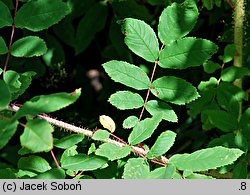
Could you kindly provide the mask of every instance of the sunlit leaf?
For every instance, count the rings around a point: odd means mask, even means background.
[[[148,89],[150,82],[149,78],[145,72],[140,68],[134,65],[127,63],[127,62],[112,60],[102,65],[104,68],[106,72],[111,78],[113,81],[121,83],[129,87],[131,87],[138,90],[147,89]]]
[[[127,179],[145,179],[149,173],[150,172],[149,167],[146,160],[142,158],[130,158],[125,165],[124,170],[122,177],[122,178]]]
[[[159,19],[158,31],[158,35],[162,43],[166,45],[186,35],[191,31],[195,24],[198,17],[198,10],[196,6],[196,2],[193,0],[187,0],[183,3],[178,5],[175,1],[171,6],[169,6],[163,10]]]
[[[147,139],[152,135],[154,131],[157,127],[161,121],[161,115],[159,114],[157,115],[155,115],[151,118],[147,118],[143,120],[136,124],[129,136],[128,138],[128,142],[132,145],[138,144],[139,143]]]
[[[19,118],[26,115],[30,115],[33,116],[42,113],[48,113],[56,111],[65,107],[75,102],[79,97],[81,93],[81,89],[77,89],[72,93],[64,93],[66,92],[52,94],[48,95],[43,95],[34,97],[30,100],[25,102],[21,108],[16,112],[15,117],[15,118]]]
[[[35,36],[28,36],[15,41],[11,47],[11,55],[15,56],[16,57],[29,57],[40,56],[46,53],[47,51],[47,47],[43,39],[40,38]]]
[[[148,101],[146,105],[146,109],[151,115],[160,114],[161,114],[162,118],[162,119],[173,122],[177,122],[178,120],[178,118],[174,111],[167,103],[158,101],[156,100],[150,100],[152,101]]]
[[[35,32],[43,30],[48,28],[53,25],[57,23],[67,15],[71,11],[67,3],[63,2],[60,0],[37,0],[35,1],[29,1],[22,6],[17,13],[17,14],[15,18],[15,23],[16,27],[21,28],[25,28],[27,29]]]
[[[129,155],[131,151],[131,148],[128,146],[121,147],[116,145],[112,143],[105,143],[101,145],[100,145],[98,149],[95,152],[96,155],[102,156],[107,158],[112,161],[115,160],[122,158],[123,158]]]
[[[203,39],[199,39],[191,37],[187,37],[176,41],[171,43],[171,44],[165,46],[159,58],[159,64],[162,68],[183,69],[190,67],[200,66],[201,65],[207,60],[216,52],[218,47],[213,42]]]
[[[136,54],[148,61],[153,62],[158,59],[159,49],[159,45],[158,40],[154,31],[150,26],[143,21],[136,19],[131,18],[127,18],[122,21],[122,30],[125,36],[125,43],[129,48],[131,50]]]
[[[144,103],[144,101],[143,99],[139,94],[128,91],[118,91],[110,96],[109,100],[108,100],[111,104],[119,109],[123,110],[128,109],[133,109],[142,107]]]
[[[171,103],[180,105],[191,102],[199,97],[199,95],[195,87],[194,88],[191,84],[184,80],[173,76],[166,76],[159,78],[154,81],[151,86],[151,92],[157,97],[167,102],[171,102]]]
[[[169,159],[169,163],[171,163],[176,166],[177,169],[180,170],[203,171],[205,171],[211,169],[215,169],[219,167],[231,164],[239,158],[243,153],[244,152],[239,149],[230,149],[220,146],[216,147],[204,149],[203,149],[196,151],[190,154],[178,154],[174,155]]]
[[[33,152],[47,152],[51,150],[53,146],[53,140],[52,133],[54,129],[53,128],[47,121],[40,119],[36,118],[36,119],[28,121],[25,128],[23,133],[20,137],[21,145],[26,148],[32,151]]]

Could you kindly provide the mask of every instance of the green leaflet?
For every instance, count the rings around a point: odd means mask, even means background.
[[[48,113],[56,111],[65,107],[75,102],[79,97],[81,93],[81,89],[77,89],[72,93],[64,93],[66,92],[52,94],[48,95],[43,95],[34,97],[30,100],[24,103],[24,104],[16,113],[14,117],[19,118],[23,116],[30,115],[34,116],[41,113]]]
[[[9,141],[15,133],[18,125],[18,121],[14,120],[16,121],[11,121],[3,119],[0,118],[0,149],[2,149]]]
[[[191,37],[187,37],[179,40],[177,40],[168,45],[166,45],[164,49],[163,49],[159,58],[159,65],[163,68],[184,69],[201,65],[207,60],[216,52],[218,48],[217,45],[210,41],[204,39],[200,39]]]
[[[210,74],[221,68],[221,65],[217,63],[212,62],[212,61],[209,60],[204,63],[203,64],[204,71],[209,74]]]
[[[52,126],[46,121],[41,119],[36,118],[36,119],[28,121],[25,128],[23,133],[20,137],[21,145],[26,148],[30,150],[35,153],[40,152],[46,152],[50,151],[53,147],[53,140],[52,133],[54,130]]]
[[[148,101],[146,105],[146,109],[151,115],[162,114],[162,119],[172,122],[177,122],[178,120],[178,118],[174,111],[167,103],[155,100],[150,100],[152,101]]]
[[[7,85],[4,81],[0,79],[0,92],[1,96],[0,101],[0,110],[3,109],[5,109],[9,103],[11,99],[11,95],[9,89]]]
[[[168,130],[162,133],[158,137],[156,141],[150,150],[148,154],[151,156],[158,157],[166,153],[173,145],[175,141],[176,133],[173,132]]]
[[[9,9],[1,0],[0,2],[0,28],[2,28],[6,26],[11,26],[13,21],[12,22],[12,17]]]
[[[138,117],[134,116],[130,116],[126,118],[123,122],[123,124],[122,124],[124,129],[129,129],[134,127],[138,122]]]
[[[116,145],[112,143],[105,143],[101,145],[100,145],[98,149],[95,152],[96,155],[105,157],[109,159],[111,161],[117,160],[118,159],[123,158],[129,155],[131,151],[131,150],[130,146],[126,146],[122,147]]]
[[[143,21],[136,19],[131,18],[127,18],[122,21],[122,30],[125,36],[125,43],[129,48],[132,51],[139,56],[150,62],[153,62],[158,59],[159,49],[159,45],[158,40],[154,31],[150,26]]]
[[[238,129],[239,127],[238,121],[236,117],[231,113],[225,111],[219,110],[208,110],[205,112],[208,116],[209,120],[213,125],[221,130],[221,131],[226,132],[230,132]]]
[[[244,67],[241,67],[231,66],[229,67],[228,67],[222,70],[221,76],[221,80],[223,81],[230,82],[236,81],[234,80],[241,78],[245,76],[249,76],[250,74],[250,70],[248,68]]]
[[[191,102],[199,97],[199,95],[195,87],[194,87],[189,83],[182,79],[172,76],[166,76],[159,78],[154,81],[153,82],[151,86],[151,92],[160,99],[161,99],[167,102],[171,102],[171,103],[180,105]]]
[[[30,83],[31,85],[32,77],[37,74],[36,73],[31,71],[23,73],[18,73],[12,70],[8,70],[4,75],[4,80],[8,86],[9,89],[11,93],[11,100],[14,100],[25,92],[25,90],[29,87]]]
[[[46,53],[47,51],[47,47],[43,39],[40,38],[35,36],[28,36],[15,41],[11,47],[11,55],[17,57],[29,57],[40,56]]]
[[[233,169],[233,175],[232,179],[238,179],[247,178],[248,170],[248,163],[246,162],[239,162],[238,165],[237,163]]]
[[[236,55],[237,51],[234,44],[230,44],[226,46],[224,50],[224,54],[223,56],[219,56],[219,58],[224,62],[222,63],[227,63],[233,60],[235,55]]]
[[[0,35],[0,55],[5,54],[8,52],[8,49],[4,40]]]
[[[82,141],[84,137],[84,135],[82,134],[71,134],[73,135],[69,135],[64,137],[60,139],[54,139],[54,146],[60,148],[65,149],[69,148]]]
[[[69,156],[74,156],[78,154],[77,150],[75,149],[77,149],[77,145],[75,145],[71,147],[66,149],[63,153],[60,160],[61,164],[66,160],[67,160]]]
[[[74,171],[79,171],[79,170],[83,171],[87,171],[94,170],[100,168],[105,164],[107,163],[107,159],[99,156],[93,155],[77,154],[79,155],[70,156],[67,158],[62,162],[62,166],[64,169],[68,169]]]
[[[133,109],[142,107],[144,103],[144,101],[142,97],[139,94],[128,91],[119,91],[114,94],[111,95],[108,101],[114,106],[121,110],[129,109]]]
[[[163,167],[157,168],[152,171],[148,174],[147,179],[171,179],[176,170],[175,168],[176,167],[171,164],[168,164],[167,167]]]
[[[124,171],[122,177],[122,178],[127,179],[145,179],[149,173],[150,172],[149,167],[146,160],[142,158],[130,158],[127,162],[124,167]]]
[[[98,130],[93,134],[92,139],[95,140],[107,140],[105,139],[109,138],[110,134],[108,131],[104,130]]]
[[[198,17],[198,10],[196,6],[196,2],[193,0],[187,0],[183,2],[185,3],[180,4],[174,3],[170,6],[164,9],[159,19],[158,31],[158,35],[162,43],[166,45],[186,35],[191,31],[195,24]],[[170,51],[169,49],[168,52]]]
[[[239,158],[244,152],[239,149],[230,149],[220,146],[217,147],[209,148],[196,151],[190,154],[178,154],[174,155],[169,159],[169,163],[171,163],[176,166],[177,169],[180,170],[201,171],[205,171],[211,169],[215,169],[219,167],[231,164]]]
[[[108,12],[107,7],[107,6],[104,2],[100,2],[95,4],[94,4],[87,12],[80,22],[77,28],[74,46],[75,46],[75,53],[78,54],[84,51],[90,44],[95,37],[95,34],[103,29],[105,25]]]
[[[160,114],[156,114],[158,115],[155,115],[151,118],[147,118],[143,120],[136,124],[129,136],[128,138],[128,142],[132,145],[138,144],[139,143],[147,139],[152,135],[154,131],[157,127],[161,121],[162,119],[161,115]]]
[[[30,1],[23,5],[19,10],[15,18],[15,24],[17,28],[25,28],[27,29],[35,32],[47,29],[51,26],[57,23],[67,15],[71,11],[68,5],[60,0],[37,0],[35,1]]]
[[[147,89],[148,89],[150,82],[150,81],[146,73],[140,68],[136,66],[123,61],[112,60],[112,61],[107,62],[102,65],[104,68],[106,72],[111,78],[113,81],[121,83],[129,87],[131,87],[138,90]]]
[[[234,114],[235,117],[238,117],[240,108],[240,102],[243,100],[248,100],[248,94],[243,90],[238,87],[227,82],[220,82],[216,90],[216,97],[219,104],[222,108],[226,110],[232,114]]]
[[[5,168],[7,169],[0,169],[0,179],[17,179],[16,175],[14,170],[10,168]]]
[[[66,175],[65,177],[65,172],[64,170],[60,168],[61,169],[57,168],[53,168],[45,172],[34,177],[34,179],[65,179]]]
[[[51,168],[49,164],[46,160],[39,156],[30,155],[32,156],[24,157],[20,158],[17,165],[19,169],[28,170],[29,170],[42,173],[43,172],[50,170]]]
[[[244,135],[247,139],[250,139],[250,122],[249,124],[250,118],[250,108],[246,109],[244,113],[241,116],[239,124],[243,131],[242,131]]]

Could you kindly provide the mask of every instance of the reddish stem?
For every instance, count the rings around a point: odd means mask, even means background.
[[[234,8],[234,4],[230,1],[232,0],[226,0],[226,1],[233,10]]]
[[[58,162],[52,150],[50,152],[54,161],[56,164],[57,168],[61,168],[61,167]]]
[[[8,47],[8,50],[5,63],[3,71],[4,74],[7,70],[8,65],[10,56],[10,52],[12,44],[15,31],[15,26],[14,19],[15,19],[18,7],[19,0],[16,0],[16,4],[14,13],[13,20],[11,35]]]

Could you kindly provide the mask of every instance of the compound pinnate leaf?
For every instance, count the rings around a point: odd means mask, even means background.
[[[184,80],[173,76],[165,76],[160,78],[159,78],[154,81],[151,86],[151,91],[154,95],[163,100],[169,102],[180,105],[191,102],[199,97],[199,95],[195,87],[194,88],[191,84]]]
[[[96,155],[105,157],[112,161],[115,160],[123,158],[129,155],[131,151],[131,148],[128,146],[121,147],[116,145],[112,143],[105,143],[101,145],[100,145],[98,149],[95,152]]]
[[[81,93],[81,89],[77,89],[72,93],[66,93],[64,92],[47,95],[36,96],[34,97],[30,100],[24,103],[22,107],[17,111],[14,117],[17,118],[27,115],[35,116],[35,115],[43,113],[48,113],[56,111],[65,107],[75,102],[79,97]]]
[[[108,160],[105,158],[99,156],[93,155],[77,154],[79,155],[69,156],[62,162],[62,166],[64,169],[68,169],[74,171],[87,171],[94,170],[100,168],[105,164],[106,164]]]
[[[146,160],[142,158],[130,158],[127,162],[124,167],[124,171],[122,177],[122,178],[127,179],[145,179],[148,175],[150,171],[149,168],[149,166]]]
[[[40,119],[36,118],[36,119],[28,121],[25,128],[23,133],[20,137],[21,145],[26,148],[30,150],[35,153],[36,152],[47,152],[51,150],[53,146],[53,140],[52,133],[54,129],[53,128],[47,121]]]
[[[207,110],[206,113],[208,116],[209,120],[214,126],[218,128],[222,131],[225,132],[230,132],[238,129],[239,128],[239,124],[236,116],[231,113],[221,110]]]
[[[136,19],[130,18],[126,18],[126,19],[122,21],[122,30],[125,36],[125,43],[128,47],[131,50],[136,54],[141,57],[150,62],[153,62],[158,59],[159,51],[159,45],[158,40],[154,31],[150,26],[143,21]]]
[[[18,121],[11,121],[3,119],[0,118],[0,149],[2,149],[9,141],[15,133],[18,125]]]
[[[28,36],[15,41],[11,47],[11,55],[17,57],[29,57],[40,56],[46,53],[47,51],[47,47],[43,39],[40,38],[35,36]]]
[[[0,109],[5,109],[9,103],[11,99],[11,95],[9,89],[7,85],[4,81],[0,79],[0,92],[1,96],[0,101]]]
[[[95,34],[103,29],[105,25],[108,12],[108,9],[106,4],[102,2],[100,2],[95,4],[90,8],[86,14],[79,23],[78,27],[77,28],[75,42],[75,50],[76,54],[78,54],[85,50],[90,44],[93,39],[94,41],[95,35]]]
[[[139,94],[128,91],[119,91],[114,94],[111,95],[108,101],[114,106],[121,110],[129,109],[133,109],[142,107],[144,103],[144,101],[142,97]]]
[[[205,171],[211,169],[215,169],[219,167],[231,164],[239,158],[244,152],[239,149],[230,149],[220,146],[217,147],[209,148],[196,151],[190,154],[178,154],[174,155],[169,159],[169,163],[171,163],[176,166],[177,169],[180,170],[201,171]]]
[[[147,139],[152,135],[154,131],[157,127],[161,121],[162,119],[161,114],[156,114],[158,115],[155,115],[151,118],[147,118],[137,123],[130,134],[128,138],[128,142],[133,145],[137,144]]]
[[[159,19],[158,31],[158,35],[162,43],[166,45],[186,35],[191,31],[195,24],[198,17],[198,10],[195,1],[191,0],[187,0],[182,4],[173,3],[172,5],[164,9]]]
[[[0,28],[7,26],[11,26],[12,24],[12,17],[9,9],[1,0],[0,2]]]
[[[167,103],[158,101],[156,100],[150,100],[152,101],[148,101],[146,105],[146,110],[152,115],[158,114],[162,114],[162,119],[172,122],[177,122],[178,120],[178,118],[174,111]]]
[[[23,5],[17,13],[17,14],[15,18],[15,24],[17,28],[25,28],[27,29],[35,32],[43,30],[48,28],[53,25],[57,23],[66,16],[66,15],[70,13],[70,8],[67,3],[62,2],[62,0],[38,0],[34,1],[30,1]]]
[[[150,155],[158,157],[166,153],[173,145],[175,141],[176,135],[177,134],[173,132],[168,130],[160,134],[160,135],[157,139],[155,143],[149,151]]]
[[[203,39],[199,39],[191,37],[187,37],[179,40],[177,40],[168,45],[166,45],[164,49],[163,49],[159,58],[159,65],[163,68],[181,69],[185,69],[189,67],[193,67],[201,65],[209,59],[217,50],[217,45],[210,41]]]
[[[19,169],[28,170],[39,172],[41,173],[47,171],[51,169],[50,165],[49,164],[46,160],[39,156],[31,155],[32,156],[24,157],[20,158],[18,162],[18,167]]]
[[[113,81],[121,83],[129,87],[131,87],[138,90],[148,89],[150,82],[149,78],[145,72],[140,68],[136,66],[123,61],[120,61],[112,60],[102,65],[107,73],[111,78]]]
[[[8,52],[8,49],[4,40],[0,35],[0,55],[5,54]]]

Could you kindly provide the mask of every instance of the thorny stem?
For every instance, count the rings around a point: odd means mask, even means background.
[[[69,131],[77,133],[82,134],[88,137],[92,137],[93,135],[93,131],[75,126],[56,119],[54,119],[48,116],[40,114],[41,115],[37,115],[38,118],[46,120],[48,122],[53,125],[64,129]],[[134,146],[130,146],[133,151],[139,155],[144,158],[146,158],[146,154],[148,153],[148,150],[145,150],[141,148]],[[168,160],[166,157],[162,156],[159,158],[158,158],[151,160],[152,162],[165,166],[168,164]],[[110,138],[107,138],[104,142],[112,143],[120,147],[123,147],[128,145],[119,141],[114,140]],[[15,105],[12,105],[8,106],[8,109],[16,112],[17,111],[18,111],[20,107]]]
[[[15,31],[15,26],[14,19],[16,16],[17,11],[18,7],[19,0],[16,0],[16,4],[14,13],[13,20],[11,35],[8,47],[8,50],[5,63],[3,71],[3,75],[7,70],[8,64],[9,63],[10,53],[11,48],[12,44]]]

